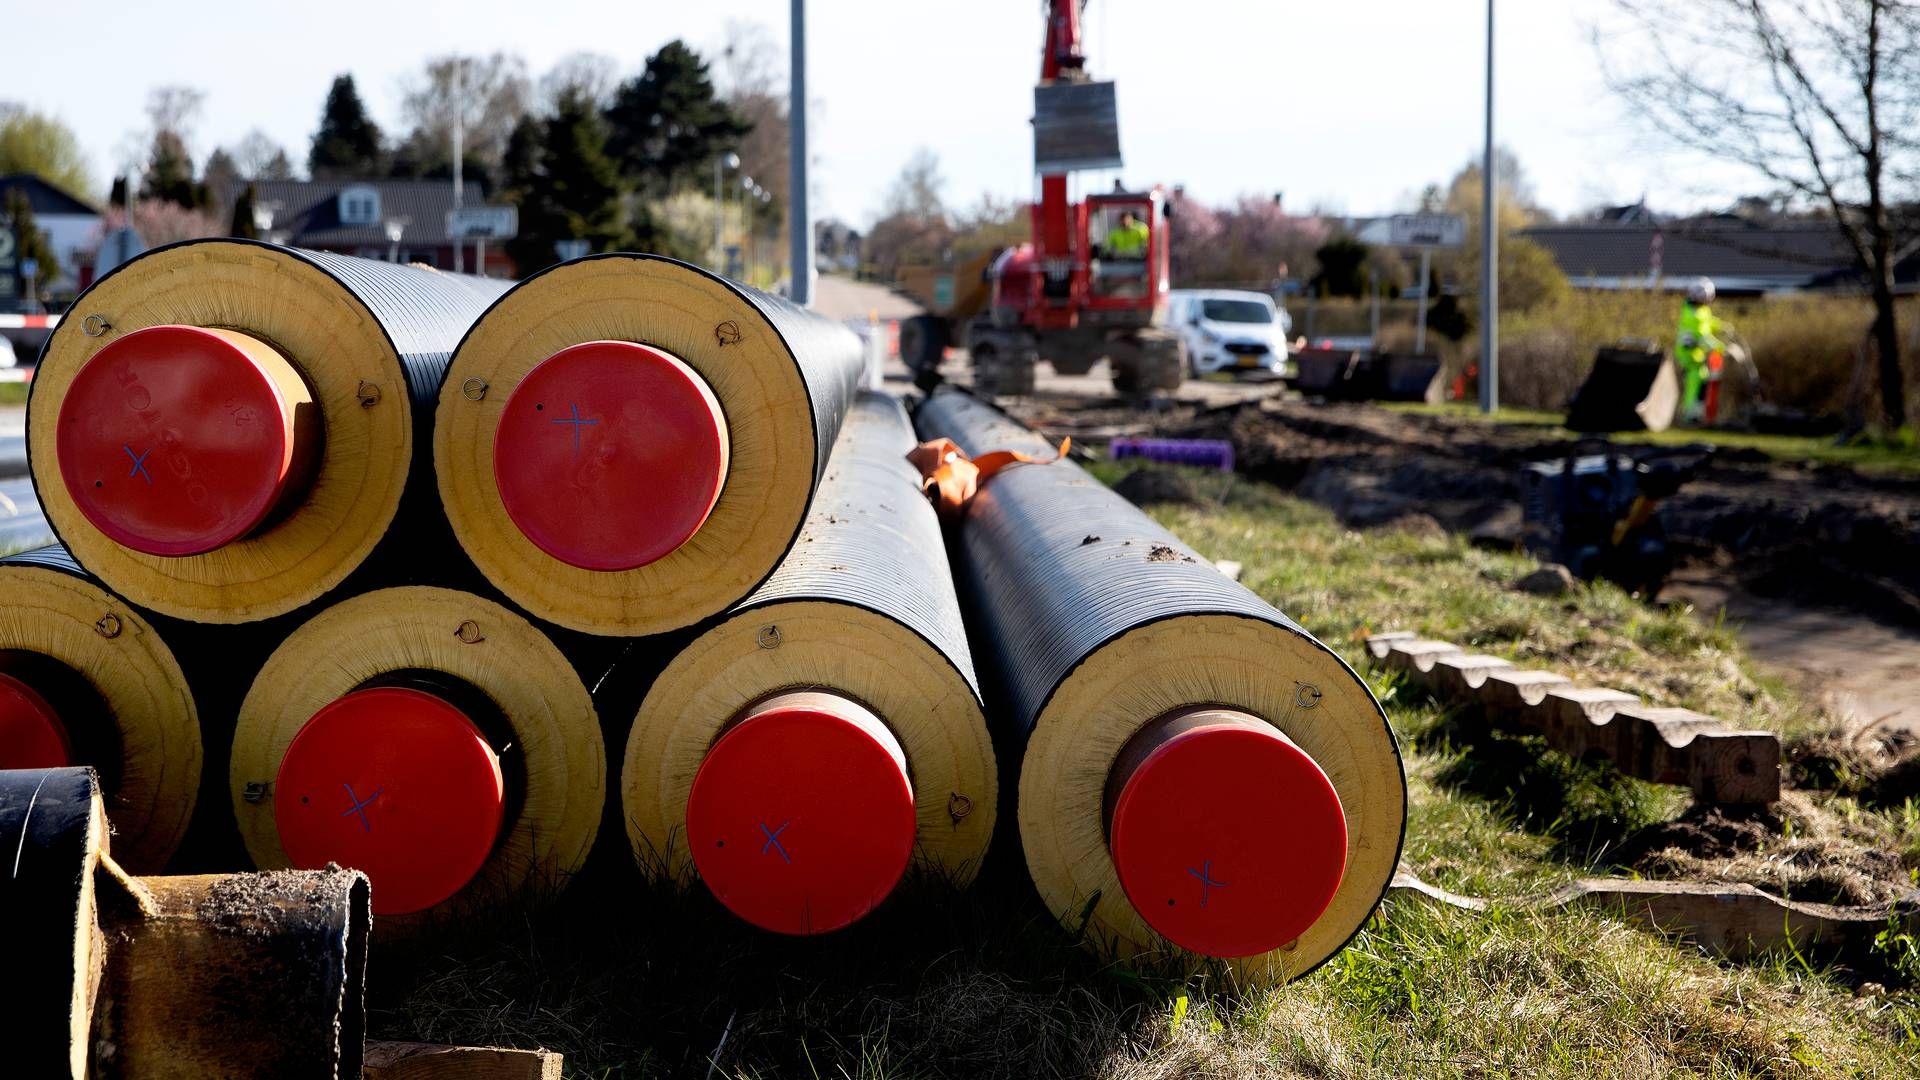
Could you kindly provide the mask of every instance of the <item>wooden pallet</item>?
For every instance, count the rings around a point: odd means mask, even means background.
[[[1695,943],[1712,952],[1738,960],[1788,948],[1825,954],[1869,948],[1875,935],[1896,921],[1910,930],[1920,927],[1920,891],[1892,903],[1856,906],[1838,906],[1787,900],[1749,885],[1728,883],[1666,882],[1605,878],[1584,879],[1540,895],[1498,901],[1458,895],[1429,884],[1402,868],[1394,877],[1389,898],[1418,899],[1479,913],[1497,905],[1513,910],[1547,912],[1590,906]]]
[[[1689,786],[1700,801],[1736,805],[1766,804],[1778,801],[1780,789],[1780,749],[1778,737],[1770,732],[1729,730],[1716,719],[1689,710],[1648,706],[1632,695],[1606,688],[1580,687],[1552,672],[1522,670],[1502,658],[1468,652],[1450,643],[1395,632],[1369,636],[1365,643],[1375,665],[1403,673],[1449,703],[1478,708],[1494,726],[1542,736],[1554,749],[1578,758],[1601,757],[1611,761],[1622,773],[1651,782]]]

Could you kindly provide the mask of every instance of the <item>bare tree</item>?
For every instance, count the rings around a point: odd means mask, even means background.
[[[941,192],[946,182],[941,170],[938,155],[924,146],[914,151],[889,189],[885,206],[888,216],[904,215],[925,222],[946,221],[946,210]]]
[[[511,130],[528,109],[531,93],[524,62],[519,56],[499,52],[483,57],[440,56],[429,59],[423,70],[403,83],[402,115],[411,129],[403,144],[415,167],[424,172],[452,160],[451,135],[456,115],[464,119],[464,155],[493,169],[502,159]]]
[[[728,19],[719,47],[710,51],[719,58],[712,64],[717,92],[730,108],[751,126],[737,147],[743,176],[751,177],[777,204],[753,218],[758,235],[776,238],[785,230],[781,207],[786,206],[789,168],[789,133],[784,43],[777,41],[764,23]]]
[[[228,151],[242,177],[251,180],[283,180],[292,178],[292,164],[284,148],[261,130],[253,129]]]
[[[1831,217],[1864,270],[1876,313],[1870,335],[1877,352],[1881,403],[1889,425],[1897,429],[1907,421],[1894,288],[1894,269],[1917,234],[1901,206],[1911,199],[1920,171],[1920,5],[1906,0],[1615,0],[1626,34],[1595,34],[1610,84],[1662,136],[1718,159],[1738,163]]]
[[[571,94],[593,103],[596,107],[605,108],[620,80],[620,68],[617,60],[605,54],[577,50],[561,58],[539,81],[540,97],[548,109],[554,109],[564,96]]]

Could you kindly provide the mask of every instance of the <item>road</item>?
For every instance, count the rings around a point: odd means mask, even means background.
[[[53,536],[35,496],[30,479],[24,476],[0,480],[0,551],[12,551],[42,546],[53,541]]]

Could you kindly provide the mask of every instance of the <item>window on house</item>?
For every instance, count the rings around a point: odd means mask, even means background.
[[[343,224],[371,225],[379,223],[381,216],[379,193],[370,187],[354,186],[343,190],[339,196],[339,214]]]

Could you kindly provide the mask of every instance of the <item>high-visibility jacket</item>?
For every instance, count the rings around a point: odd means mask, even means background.
[[[1148,226],[1143,222],[1136,220],[1131,225],[1121,224],[1110,231],[1107,240],[1107,247],[1110,257],[1119,258],[1144,258],[1149,240],[1150,232]]]
[[[1676,359],[1684,365],[1703,365],[1709,352],[1724,351],[1725,345],[1720,336],[1724,324],[1713,315],[1709,305],[1696,305],[1691,302],[1683,302],[1676,333]]]

